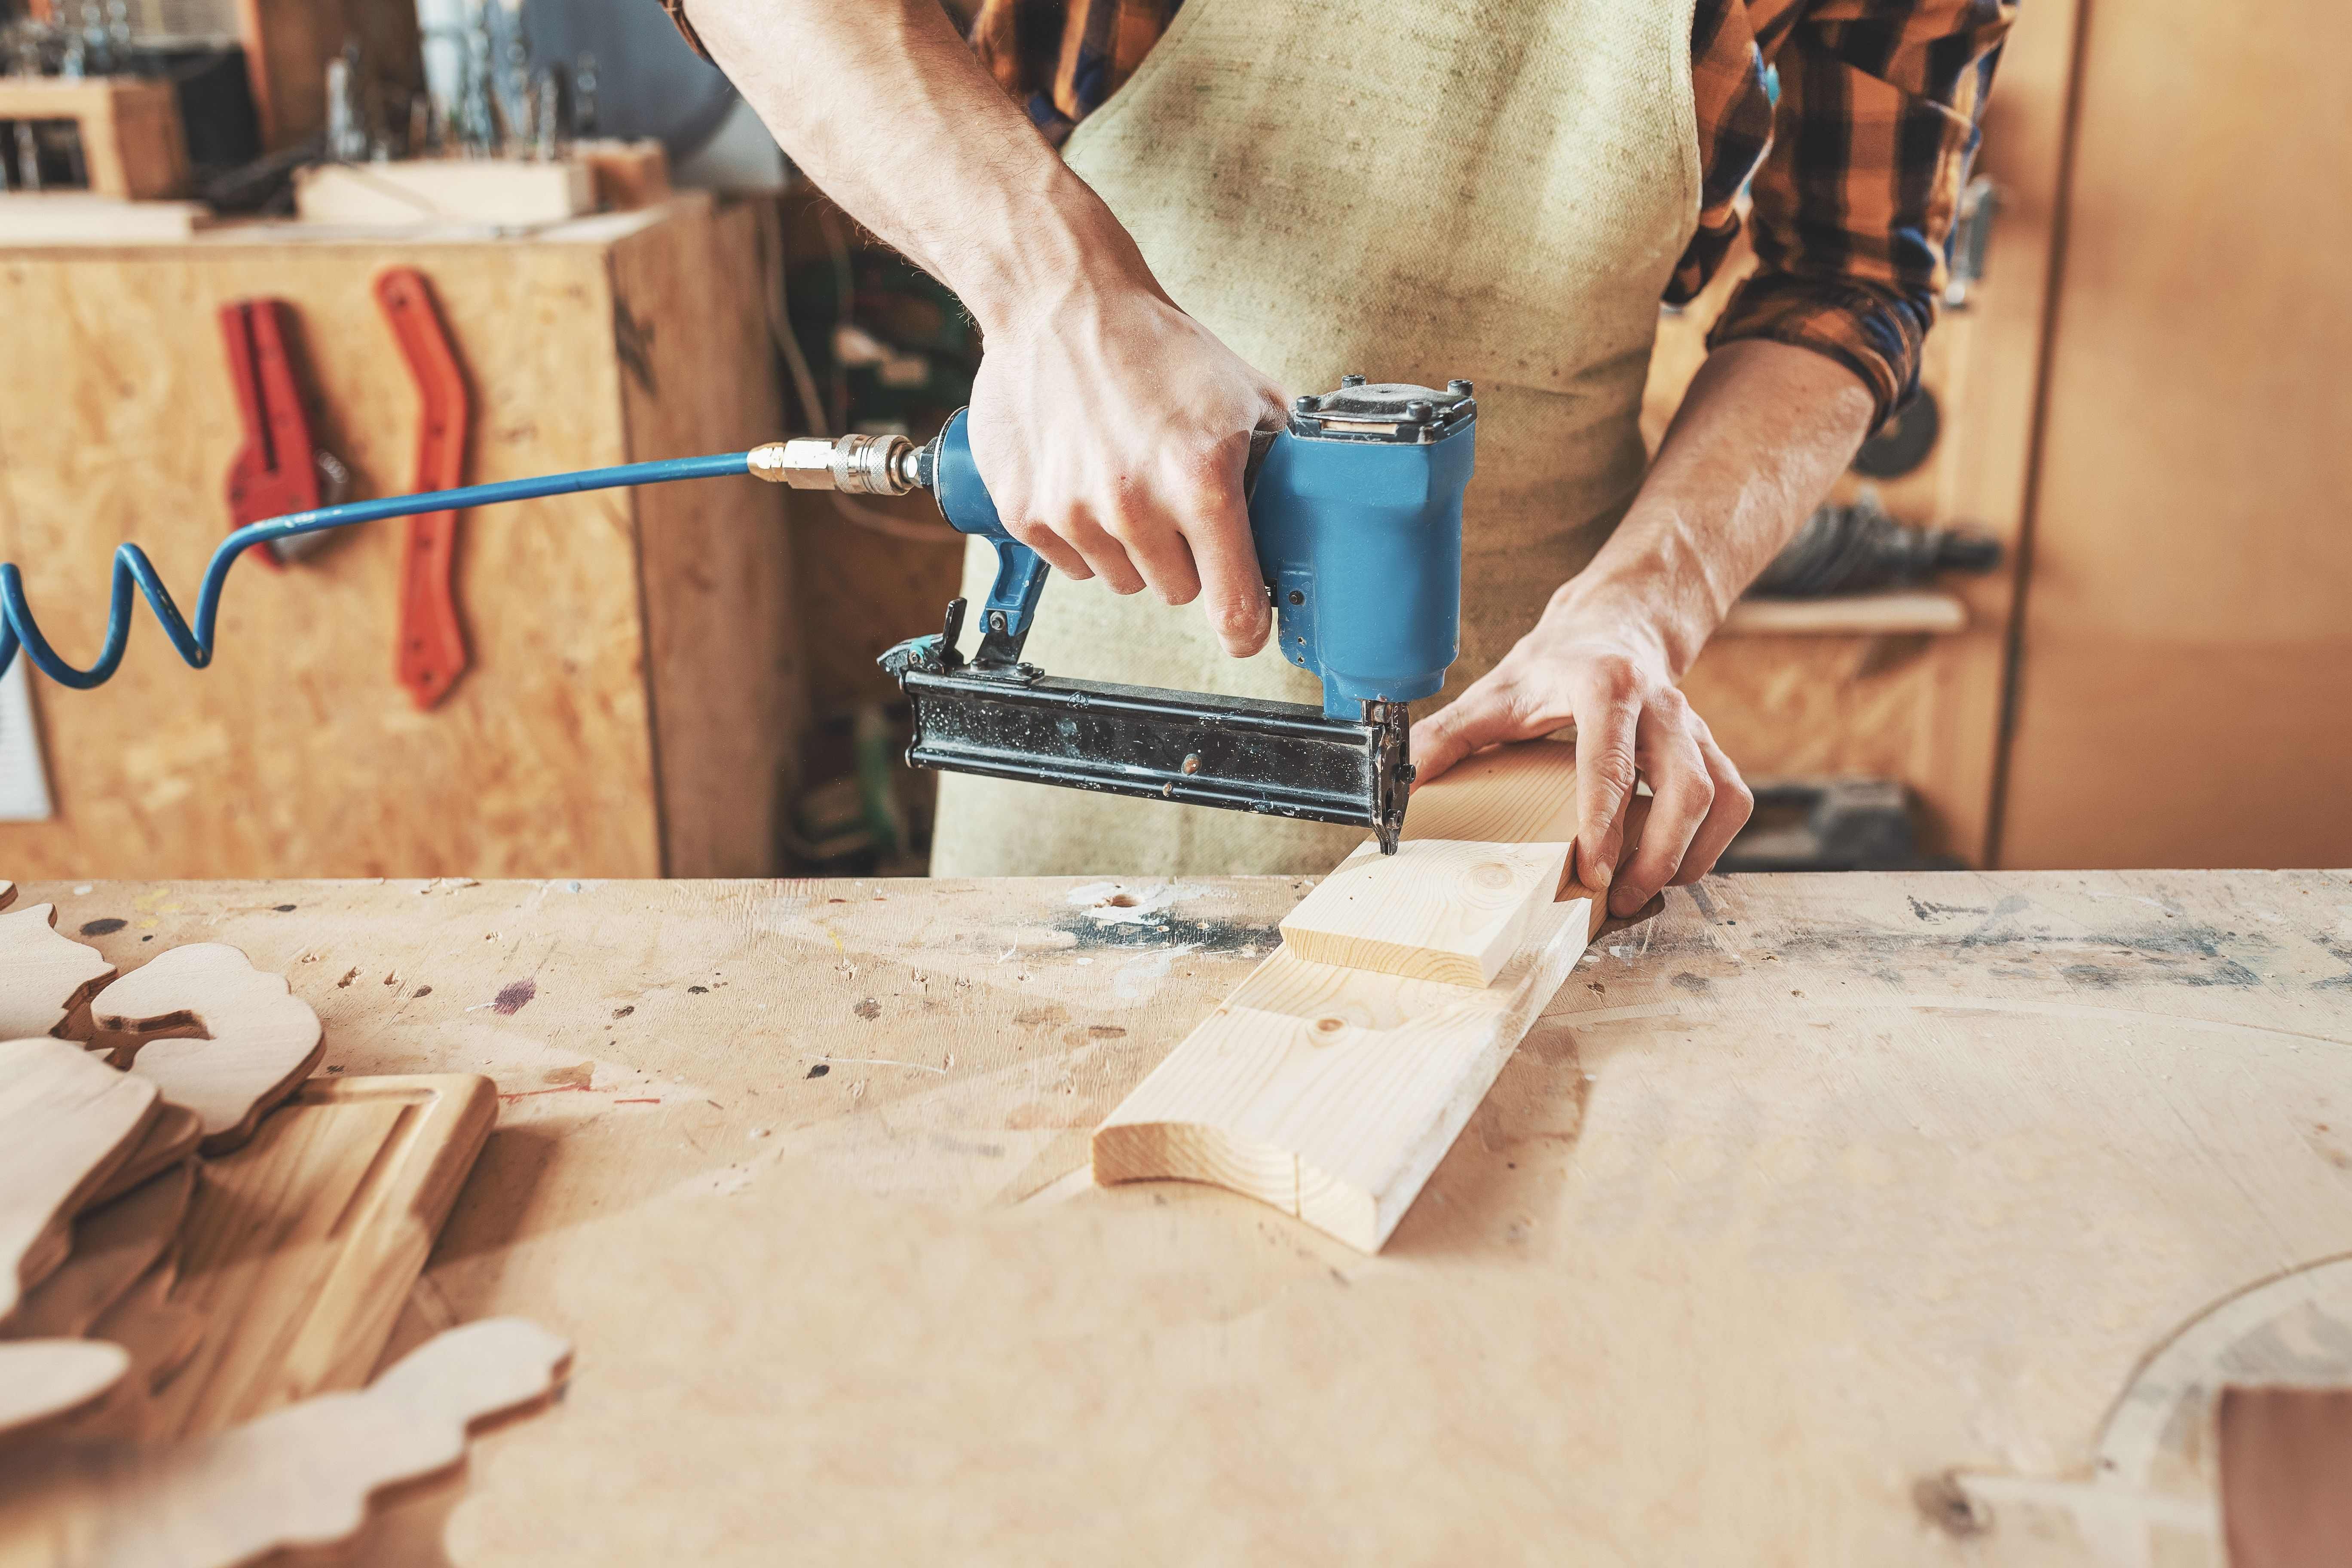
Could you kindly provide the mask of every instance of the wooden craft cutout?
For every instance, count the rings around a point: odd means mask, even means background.
[[[44,903],[0,915],[0,1038],[20,1038],[56,1033],[72,1013],[115,973],[115,967],[94,948],[55,931],[56,907]]]
[[[184,1163],[116,1200],[89,1208],[72,1225],[71,1250],[65,1263],[26,1294],[1,1331],[9,1338],[80,1337],[172,1248],[196,1179],[192,1163]]]
[[[1560,893],[1573,845],[1567,843],[1518,844],[1438,839],[1403,841],[1395,855],[1382,855],[1375,843],[1362,846],[1318,885],[1279,924],[1285,944],[1296,956],[1310,962],[1478,987],[1491,982],[1516,951],[1532,913]]]
[[[312,1079],[265,1121],[247,1147],[205,1165],[204,1181],[181,1230],[179,1301],[206,1314],[205,1343],[159,1398],[155,1435],[177,1438],[211,1433],[315,1393],[361,1386],[373,1370],[437,1234],[497,1118],[496,1086],[486,1077],[460,1074]]]
[[[167,1100],[197,1112],[203,1122],[202,1153],[215,1156],[245,1142],[262,1115],[315,1069],[324,1051],[320,1022],[310,1005],[291,994],[283,976],[255,969],[241,951],[222,943],[196,943],[172,949],[108,985],[91,1004],[92,1016],[117,1065],[157,1084]]]
[[[195,1112],[178,1105],[160,1100],[155,1114],[139,1142],[88,1201],[92,1207],[103,1204],[147,1182],[149,1178],[195,1153],[203,1134],[202,1120]]]
[[[16,889],[13,881],[0,879],[0,910],[5,910],[14,903],[16,894]]]
[[[460,1460],[476,1425],[543,1400],[562,1381],[571,1355],[566,1341],[522,1319],[492,1319],[451,1329],[422,1345],[360,1392],[325,1394],[283,1408],[218,1435],[167,1445],[59,1448],[38,1462],[12,1467],[0,1480],[0,1557],[117,1568],[230,1568],[278,1549],[323,1547],[353,1536],[365,1521],[370,1498],[383,1489],[442,1471]]]
[[[13,1315],[22,1293],[62,1264],[68,1247],[71,1218],[101,1186],[142,1136],[159,1100],[154,1084],[114,1070],[76,1044],[47,1037],[0,1042],[0,1322]]]
[[[32,1439],[40,1428],[67,1418],[101,1399],[130,1368],[130,1356],[119,1346],[74,1339],[36,1339],[0,1344],[0,1446],[14,1447]]]
[[[1561,900],[1534,904],[1513,952],[1483,988],[1317,963],[1278,948],[1113,1111],[1091,1139],[1092,1172],[1097,1184],[1163,1178],[1208,1182],[1265,1202],[1350,1245],[1372,1252],[1384,1243],[1545,1004],[1552,997],[1606,916],[1604,896],[1574,884]],[[1538,741],[1476,756],[1415,794],[1404,827],[1407,837],[1433,829],[1444,838],[1538,832],[1548,846],[1574,840],[1574,748]],[[1627,844],[1637,844],[1645,802],[1628,805]]]

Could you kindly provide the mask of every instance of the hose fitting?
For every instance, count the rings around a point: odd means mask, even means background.
[[[837,438],[801,437],[756,447],[749,455],[749,471],[759,478],[799,489],[829,489],[849,494],[903,496],[919,486],[917,448],[906,436],[848,434]]]

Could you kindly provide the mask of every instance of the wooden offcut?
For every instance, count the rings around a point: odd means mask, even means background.
[[[520,226],[557,223],[596,210],[596,180],[591,166],[578,162],[440,158],[394,162],[316,164],[296,171],[294,190],[298,214],[304,222],[376,226],[412,226],[457,222]]]
[[[1604,893],[1559,882],[1574,829],[1575,766],[1571,746],[1537,741],[1477,758],[1417,791],[1406,825],[1408,843],[1451,843],[1480,834],[1482,854],[1523,830],[1548,836],[1511,887],[1519,898],[1517,942],[1484,985],[1314,963],[1286,942],[1097,1128],[1090,1145],[1093,1177],[1101,1184],[1161,1177],[1209,1183],[1262,1200],[1358,1248],[1374,1252],[1387,1239],[1541,1008],[1559,988],[1606,913]],[[1429,900],[1416,903],[1424,934],[1443,912]],[[1421,973],[1440,964],[1425,946],[1409,954]],[[1402,942],[1374,955],[1394,969]],[[1360,925],[1348,951],[1365,956]],[[1432,825],[1446,830],[1444,838],[1420,838]]]
[[[57,932],[55,906],[40,904],[0,914],[0,1040],[53,1033],[114,973],[114,968],[95,949]]]

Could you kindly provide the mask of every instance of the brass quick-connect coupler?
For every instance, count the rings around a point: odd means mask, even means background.
[[[755,447],[749,455],[749,471],[759,478],[800,489],[830,489],[850,494],[905,495],[918,487],[918,450],[904,435],[874,436],[852,434],[835,438],[802,437]]]

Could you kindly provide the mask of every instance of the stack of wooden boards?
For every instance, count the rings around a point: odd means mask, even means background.
[[[56,932],[51,905],[0,914],[0,1558],[54,1563],[232,1563],[282,1544],[324,1544],[358,1530],[371,1492],[454,1462],[470,1422],[545,1394],[568,1360],[563,1342],[530,1323],[498,1320],[450,1331],[366,1384],[436,1234],[496,1118],[491,1082],[475,1075],[310,1079],[325,1048],[316,1013],[235,948],[209,942],[173,948],[121,978],[96,950]]]
[[[1605,896],[1571,879],[1577,815],[1573,747],[1550,741],[1496,748],[1466,760],[1413,795],[1396,856],[1363,845],[1282,921],[1283,945],[1114,1110],[1092,1137],[1092,1172],[1099,1184],[1166,1177],[1211,1183],[1263,1200],[1366,1252],[1380,1248],[1605,917]],[[1628,812],[1627,847],[1639,839],[1640,810]]]

